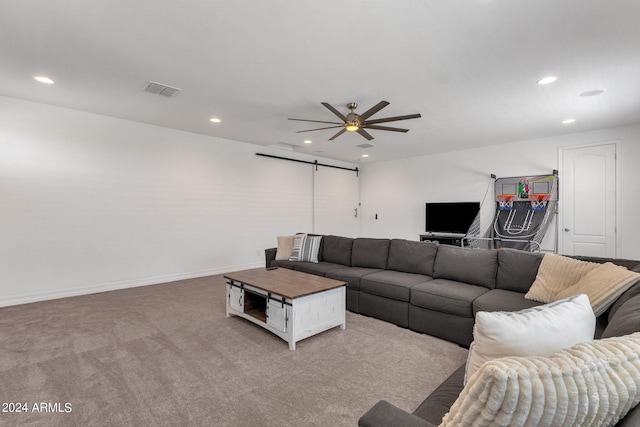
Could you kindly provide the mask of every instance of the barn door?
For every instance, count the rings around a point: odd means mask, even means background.
[[[314,234],[328,234],[352,237],[356,237],[359,229],[358,225],[359,179],[355,171],[321,167],[314,171],[314,196],[313,200],[314,206]]]

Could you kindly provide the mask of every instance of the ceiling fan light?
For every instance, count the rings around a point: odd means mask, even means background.
[[[552,75],[548,75],[538,80],[537,83],[539,85],[544,85],[549,84],[554,82],[559,78],[556,76]]]
[[[349,131],[357,131],[359,130],[359,126],[357,124],[353,123],[349,123],[348,125],[347,123],[346,130]]]
[[[51,79],[45,76],[36,76],[33,78],[37,81],[41,83],[48,84],[54,84],[55,82]]]

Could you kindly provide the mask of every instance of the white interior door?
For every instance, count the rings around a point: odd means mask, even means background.
[[[576,148],[560,149],[561,166],[560,175],[560,253],[567,255],[581,255],[605,257],[616,257],[616,143]]]
[[[352,237],[357,237],[358,229],[359,180],[355,171],[320,167],[314,173],[314,233],[321,234],[329,234]]]

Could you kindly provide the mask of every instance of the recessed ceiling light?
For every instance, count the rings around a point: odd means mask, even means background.
[[[54,81],[51,79],[47,77],[43,76],[35,76],[34,79],[39,82],[46,84],[54,84]]]
[[[579,96],[584,97],[596,96],[601,94],[605,92],[605,90],[599,89],[598,90],[594,90],[586,91],[580,94]]]
[[[573,123],[577,120],[576,119],[570,118],[568,119],[566,119],[561,122],[564,124],[568,124]]]
[[[370,156],[367,154],[362,154],[362,157],[365,158],[366,158]]]
[[[303,142],[306,144],[310,144],[313,142],[310,140],[304,140]]]
[[[210,119],[211,122],[215,123],[219,123],[222,121],[218,118],[213,117],[213,118]]]
[[[551,76],[546,76],[538,80],[537,83],[539,85],[544,85],[549,84],[555,82],[558,78],[557,76],[549,75]]]

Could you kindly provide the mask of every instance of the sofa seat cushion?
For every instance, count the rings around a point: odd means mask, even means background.
[[[292,262],[294,270],[317,275],[324,276],[330,271],[344,267],[343,265],[334,263],[321,261],[317,263],[309,262]]]
[[[429,276],[433,276],[433,267],[438,247],[436,244],[428,242],[420,242],[401,239],[392,239],[389,246],[388,269],[404,272],[420,274]]]
[[[441,422],[431,423],[419,417],[409,413],[397,407],[385,400],[381,400],[362,416],[358,421],[358,427],[435,427]]]
[[[298,262],[289,261],[288,259],[286,260],[275,260],[275,259],[271,261],[270,266],[271,267],[280,267],[284,268],[293,269],[295,263],[296,265],[297,263]]]
[[[388,270],[370,274],[368,274],[361,279],[360,286],[360,290],[367,293],[397,300],[409,302],[410,298],[410,291],[413,286],[432,280],[431,276]]]
[[[463,317],[474,318],[473,301],[480,296],[489,291],[488,288],[450,280],[442,279],[437,279],[414,286],[411,290],[410,304],[432,310]]]
[[[435,425],[439,425],[445,415],[458,397],[464,386],[463,382],[465,370],[465,365],[463,364],[447,378],[444,382],[439,385],[437,389],[424,400],[412,414],[430,422]]]
[[[481,311],[486,311],[490,312],[499,311],[516,311],[542,305],[542,303],[530,300],[524,298],[524,293],[523,293],[500,289],[493,289],[474,300],[473,305],[474,315]]]
[[[448,245],[439,245],[435,261],[433,277],[437,279],[446,279],[476,285],[483,286],[487,288],[495,288],[495,284],[498,265],[498,250],[464,248]]]
[[[362,277],[369,274],[379,272],[383,270],[379,269],[376,269],[357,267],[344,267],[340,268],[337,268],[327,272],[326,277],[342,281],[347,283],[348,289],[360,290],[360,282]]]

